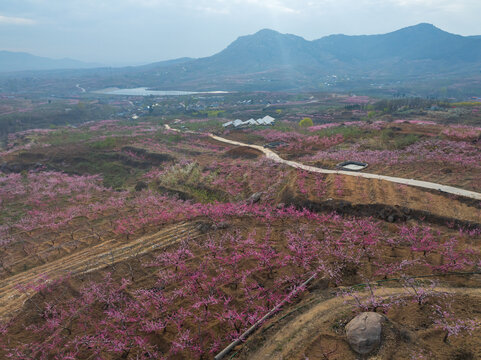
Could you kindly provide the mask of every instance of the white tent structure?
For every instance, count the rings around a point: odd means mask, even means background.
[[[263,118],[262,119],[264,123],[264,124],[269,125],[275,122],[275,118],[272,117],[267,115]]]
[[[254,119],[250,119],[246,121],[243,123],[246,125],[259,125],[257,121]]]
[[[262,118],[256,120],[252,118],[248,120],[244,121],[238,119],[224,123],[223,126],[226,128],[230,126],[232,126],[235,128],[246,126],[270,125],[275,122],[275,118],[274,118],[270,116],[264,116],[266,117]]]
[[[242,126],[245,123],[242,120],[238,119],[237,119],[233,121],[233,126],[236,127]]]

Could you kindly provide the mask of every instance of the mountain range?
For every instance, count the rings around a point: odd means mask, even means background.
[[[36,56],[28,53],[22,52],[0,51],[0,72],[34,71],[46,70],[69,69],[78,69],[99,67],[99,64],[88,63],[76,60],[66,58],[62,59],[54,59]]]
[[[265,29],[251,35],[240,37],[222,51],[210,57],[186,60],[169,66],[149,67],[147,72],[140,68],[136,69],[138,76],[143,79],[145,85],[159,87],[201,88],[205,90],[217,90],[221,88],[229,90],[246,89],[273,90],[283,89],[316,88],[322,84],[327,85],[337,84],[343,81],[355,81],[367,78],[394,82],[407,79],[444,78],[448,76],[460,76],[479,75],[481,68],[481,36],[461,36],[446,32],[430,24],[423,23],[386,34],[357,36],[331,35],[311,42],[298,36]]]
[[[277,90],[324,89],[328,87],[352,86],[360,82],[392,84],[409,81],[422,83],[427,79],[480,79],[481,61],[481,36],[461,36],[446,32],[430,24],[423,23],[385,34],[352,36],[333,35],[310,41],[298,36],[265,29],[254,34],[240,37],[220,52],[209,57],[195,59],[185,58],[135,67],[121,68],[102,68],[74,73],[87,88],[116,86],[121,87],[145,86],[165,90]],[[0,55],[0,70],[3,62]]]

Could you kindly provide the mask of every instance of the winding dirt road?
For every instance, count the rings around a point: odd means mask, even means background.
[[[255,336],[249,340],[254,343],[259,342],[263,344],[254,350],[239,357],[242,359],[259,360],[268,359],[275,360],[294,359],[302,360],[304,351],[319,333],[319,329],[325,328],[326,323],[331,324],[334,319],[352,308],[352,306],[346,303],[347,298],[337,296],[313,305],[297,316],[294,316],[284,322],[264,341],[262,335],[258,341]],[[465,295],[481,299],[481,288],[460,288],[440,287],[433,289],[435,292],[456,295]],[[401,288],[382,288],[375,290],[376,296],[382,297],[406,295],[406,291]]]
[[[283,159],[273,151],[262,146],[247,144],[227,139],[212,134],[208,134],[212,139],[232,145],[242,146],[252,148],[261,151],[269,159],[275,162],[283,164],[295,168],[315,173],[328,174],[334,174],[382,180],[400,184],[439,191],[459,196],[463,196],[469,198],[477,200],[481,200],[481,193],[479,193],[450,186],[429,182],[411,179],[394,177],[362,172],[353,172],[338,170],[329,170],[306,165],[293,161]]]
[[[314,173],[327,174],[334,174],[380,180],[427,189],[434,190],[459,196],[461,196],[481,201],[481,193],[475,192],[441,184],[417,180],[360,172],[352,172],[348,171],[324,169],[306,165],[293,161],[282,159],[278,154],[271,150],[262,146],[249,144],[227,139],[210,133],[207,134],[211,138],[217,141],[232,145],[247,147],[260,151],[269,159],[277,163],[284,164],[293,168],[300,169]],[[172,131],[181,132],[180,130],[171,128],[170,126],[166,124],[165,128]],[[185,131],[185,133],[200,134],[192,131]]]

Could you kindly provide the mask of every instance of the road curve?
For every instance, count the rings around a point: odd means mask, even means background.
[[[326,324],[333,324],[335,319],[352,309],[352,305],[348,303],[355,300],[350,296],[345,297],[339,296],[335,296],[329,299],[321,301],[294,317],[288,319],[271,334],[268,337],[262,334],[257,338],[252,339],[253,343],[263,344],[260,347],[248,353],[243,354],[239,359],[259,360],[268,359],[272,360],[293,359],[304,359],[303,353],[306,347],[317,335],[321,333],[320,329],[326,328]],[[471,296],[480,299],[481,297],[481,288],[462,288],[438,287],[431,290],[440,294]],[[385,298],[391,296],[409,296],[405,289],[401,288],[382,288],[374,290],[375,295],[381,298]],[[369,294],[357,294],[362,298],[369,296]]]
[[[247,147],[261,151],[269,159],[277,163],[284,164],[291,167],[304,170],[310,172],[324,174],[334,174],[382,180],[395,183],[412,186],[420,188],[428,189],[465,197],[481,201],[481,193],[475,192],[454,187],[435,183],[417,180],[360,172],[352,172],[348,171],[324,169],[306,165],[293,161],[282,159],[278,154],[271,150],[259,145],[246,144],[241,142],[227,139],[210,133],[206,134],[207,135],[214,140],[228,144]],[[171,128],[169,125],[165,125],[165,128],[172,131],[181,132],[180,130]],[[186,133],[196,133],[191,131],[186,131]]]

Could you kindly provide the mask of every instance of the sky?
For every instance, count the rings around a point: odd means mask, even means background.
[[[446,31],[463,35],[481,35],[481,0],[476,0],[0,0],[0,50],[21,51],[53,58],[69,58],[115,66],[130,64],[134,65],[182,57],[204,57],[219,52],[238,37],[254,33],[263,28],[269,28],[284,33],[296,34],[310,40],[333,34],[346,34],[350,35],[386,33],[423,22],[430,23]]]

